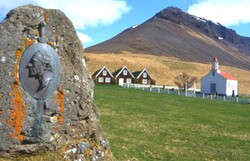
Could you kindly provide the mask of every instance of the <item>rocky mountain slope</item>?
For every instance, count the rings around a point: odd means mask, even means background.
[[[149,54],[163,56],[174,57],[184,61],[200,62],[203,63],[211,62],[214,56],[218,57],[221,64],[246,69],[250,69],[250,38],[239,36],[234,30],[228,29],[220,24],[216,24],[211,21],[191,15],[176,8],[170,7],[163,10],[142,24],[125,30],[116,36],[104,42],[85,49],[85,52],[90,53],[121,53],[124,51],[140,54]]]

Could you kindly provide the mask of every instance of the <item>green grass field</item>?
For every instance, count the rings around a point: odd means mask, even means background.
[[[100,122],[103,129],[104,133],[110,142],[112,151],[115,159],[119,161],[136,160],[142,161],[175,160],[181,161],[186,160],[221,160],[250,161],[250,106],[246,104],[244,105],[234,103],[219,101],[204,100],[197,98],[192,98],[181,96],[153,93],[146,92],[132,89],[125,89],[115,86],[103,86],[99,85],[95,87],[95,101],[100,112]]]

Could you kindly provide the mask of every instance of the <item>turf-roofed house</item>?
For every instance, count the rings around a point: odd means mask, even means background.
[[[93,79],[96,84],[111,84],[112,82],[113,75],[112,74],[105,65],[104,67],[94,72],[94,74],[92,76]]]
[[[151,85],[153,81],[152,77],[151,76],[145,67],[143,70],[133,72],[132,74],[134,75],[135,79],[135,83],[140,84],[147,85]]]
[[[114,78],[116,83],[117,84],[121,86],[125,83],[129,84],[132,83],[133,79],[135,78],[128,68],[125,66],[121,68],[120,68],[114,72],[113,73]]]

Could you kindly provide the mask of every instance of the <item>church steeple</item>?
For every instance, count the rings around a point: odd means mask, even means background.
[[[220,73],[219,67],[219,63],[217,57],[214,57],[212,64],[212,72],[215,72]]]

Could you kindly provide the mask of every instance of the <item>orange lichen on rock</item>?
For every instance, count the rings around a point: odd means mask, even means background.
[[[35,43],[35,40],[34,39],[30,39],[26,37],[24,38],[24,42],[25,48],[26,48]]]
[[[25,117],[25,108],[26,108],[23,100],[23,96],[21,91],[19,89],[19,85],[20,83],[18,75],[18,65],[20,61],[23,49],[19,49],[17,50],[16,51],[16,62],[17,62],[14,68],[14,78],[15,80],[12,86],[12,90],[9,94],[11,98],[12,96],[12,102],[13,104],[10,110],[9,118],[8,123],[10,127],[13,127],[13,131],[10,132],[10,136],[20,141],[24,139],[24,137],[25,136],[21,135],[22,128],[23,129]]]
[[[35,36],[39,36],[39,32],[36,28],[35,32]]]
[[[47,20],[48,22],[49,16],[48,12],[47,11],[43,16],[44,16],[45,23]]]
[[[65,96],[64,93],[60,88],[59,86],[58,88],[57,92],[58,91],[56,100],[59,105],[59,115],[57,119],[58,119],[59,126],[60,125],[61,125],[63,121],[63,115],[62,114],[64,110],[64,105],[63,101]],[[58,127],[56,128],[57,132],[60,128]]]
[[[54,45],[53,42],[50,41],[46,43],[49,45],[52,46]]]
[[[58,36],[56,36],[56,45],[58,45],[60,40],[60,37]]]
[[[22,49],[18,49],[17,51],[16,49],[16,57],[17,63],[19,63],[22,55],[22,51],[24,51]],[[18,71],[18,70],[17,66],[18,66],[16,63],[15,69],[17,68],[17,70],[14,70],[15,71],[19,72]],[[15,74],[14,76],[16,76]],[[19,80],[18,79],[18,81],[19,81]]]

